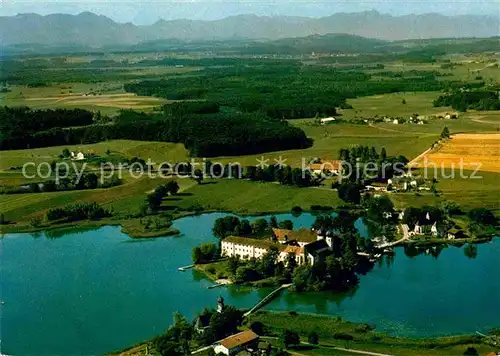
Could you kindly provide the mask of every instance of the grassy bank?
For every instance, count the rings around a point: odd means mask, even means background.
[[[198,184],[188,179],[177,180],[183,191],[175,196],[165,198],[159,212],[170,212],[176,214],[184,214],[188,212],[211,212],[216,211],[258,215],[268,213],[289,212],[293,206],[301,206],[306,210],[312,205],[322,205],[337,206],[342,203],[334,190],[305,189],[270,183],[258,183],[240,180],[213,180]],[[119,220],[124,219],[130,214],[137,214],[141,205],[145,201],[146,194],[165,181],[161,179],[151,179],[144,177],[116,187],[105,189],[43,193],[33,193],[6,195],[0,196],[0,212],[4,214],[6,220],[22,225],[28,225],[31,218],[35,216],[41,216],[50,208],[60,207],[78,202],[96,202],[107,208],[113,209],[115,218]]]
[[[314,330],[319,336],[320,347],[310,348],[304,348],[296,351],[305,355],[334,355],[338,350],[332,350],[331,346],[403,356],[462,355],[468,347],[475,347],[481,355],[496,350],[492,347],[482,343],[481,338],[475,335],[470,335],[422,339],[399,338],[383,334],[370,329],[368,325],[352,323],[339,318],[318,315],[300,314],[292,312],[274,312],[260,311],[248,318],[247,325],[257,321],[263,323],[265,327],[266,334],[272,337],[278,335],[284,329],[292,330],[300,335],[302,341],[307,341],[307,335]],[[349,341],[342,340],[347,339],[346,335],[350,335],[353,340]]]
[[[121,226],[121,231],[132,238],[146,238],[163,237],[177,235],[181,232],[180,231],[172,227],[156,229],[154,228],[145,229],[143,225],[140,224],[139,219],[117,219],[105,218],[107,219],[95,220],[86,220],[74,222],[48,224],[50,223],[44,223],[39,226],[32,226],[28,224],[9,224],[0,226],[0,234],[11,233],[45,233],[49,235],[61,235],[65,233],[77,232],[77,231],[97,229],[104,226]]]

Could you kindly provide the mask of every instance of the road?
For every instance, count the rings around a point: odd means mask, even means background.
[[[409,162],[407,166],[411,168],[414,165],[429,152],[433,149],[431,148],[429,148],[423,152],[415,158]]]
[[[409,228],[407,224],[400,224],[401,229],[403,233],[403,237],[400,239],[396,241],[384,244],[379,246],[380,248],[384,248],[391,247],[397,245],[402,242],[408,240],[410,237],[409,232]]]

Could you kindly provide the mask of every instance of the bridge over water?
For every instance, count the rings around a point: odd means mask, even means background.
[[[261,308],[267,304],[283,290],[288,288],[292,286],[293,284],[289,283],[291,284],[284,284],[274,290],[262,299],[259,302],[242,316],[246,317]]]

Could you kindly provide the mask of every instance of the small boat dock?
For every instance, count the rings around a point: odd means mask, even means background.
[[[194,268],[195,265],[193,264],[191,265],[180,267],[179,266],[178,271],[184,272],[185,271],[189,269]]]

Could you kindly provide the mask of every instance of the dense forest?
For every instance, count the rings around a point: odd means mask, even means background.
[[[62,109],[34,110],[24,107],[11,108],[9,107],[0,107],[0,149],[19,148],[27,148],[31,147],[29,142],[32,136],[36,136],[38,132],[42,132],[56,128],[91,125],[93,122],[93,113],[85,110],[77,109],[68,110]],[[27,141],[24,145],[22,141]]]
[[[124,85],[124,90],[141,95],[162,97],[172,100],[207,100],[229,110],[246,113],[259,112],[272,118],[283,119],[294,119],[307,117],[335,115],[338,107],[347,108],[346,99],[354,97],[406,91],[434,91],[449,87],[451,83],[438,80],[438,73],[430,72],[412,72],[407,75],[399,73],[397,77],[376,80],[370,75],[359,71],[334,69],[329,67],[288,64],[269,66],[237,66],[226,68],[207,68],[193,76],[179,76],[166,79],[143,81]]]
[[[450,106],[456,110],[464,112],[469,109],[478,110],[500,110],[500,101],[498,92],[494,91],[481,90],[469,91],[458,90],[439,96],[433,103],[435,107],[446,106]]]
[[[172,116],[170,112],[152,116],[131,111],[122,111],[114,125],[91,125],[66,128],[75,125],[76,120],[69,125],[66,119],[59,124],[53,120],[51,114],[59,111],[63,117],[70,118],[72,114],[77,120],[80,116],[92,118],[92,113],[81,110],[46,110],[47,115],[37,116],[39,122],[35,125],[29,118],[39,115],[39,112],[26,109],[16,110],[6,108],[1,112],[7,119],[0,118],[8,130],[2,130],[0,141],[0,149],[18,149],[77,144],[88,144],[113,139],[128,139],[146,141],[159,141],[183,143],[193,156],[202,156],[209,157],[223,155],[239,155],[308,147],[312,144],[301,129],[291,126],[287,122],[272,119],[260,114],[235,114],[219,113],[204,115],[190,114],[190,111],[199,110],[200,105],[186,103],[184,110],[190,115],[183,114]],[[92,122],[81,120],[80,124]],[[32,126],[41,128],[35,131]]]

